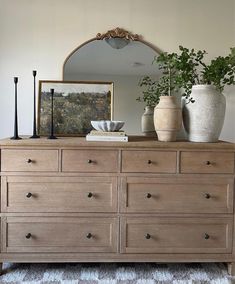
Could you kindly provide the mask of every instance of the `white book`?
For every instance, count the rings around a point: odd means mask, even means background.
[[[111,141],[116,142],[128,142],[128,136],[101,136],[89,135],[90,134],[86,135],[86,141],[108,141],[113,142]]]
[[[89,134],[89,135],[98,136],[126,136],[125,132],[123,131],[109,132],[103,131],[91,130]]]

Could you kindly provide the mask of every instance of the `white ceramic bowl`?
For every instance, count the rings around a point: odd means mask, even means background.
[[[93,128],[99,131],[104,131],[109,132],[118,131],[124,126],[125,122],[123,121],[115,121],[105,120],[102,120],[98,121],[91,121],[91,126],[92,124]]]

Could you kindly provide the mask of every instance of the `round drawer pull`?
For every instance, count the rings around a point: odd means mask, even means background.
[[[212,196],[208,193],[205,193],[205,197],[206,199],[210,199],[211,197]]]
[[[149,193],[147,193],[146,197],[149,198],[151,198],[153,196]]]
[[[32,163],[33,162],[32,159],[28,159],[27,162],[28,163]]]
[[[91,239],[92,238],[92,234],[90,233],[89,232],[86,236],[87,239]]]
[[[32,197],[32,193],[30,192],[29,191],[26,195],[27,198],[31,198]]]
[[[147,233],[145,236],[146,239],[150,239],[151,237],[151,235]]]
[[[90,164],[92,163],[92,160],[90,159],[89,158],[87,162]]]
[[[205,233],[204,237],[207,241],[210,237],[209,234]]]
[[[87,196],[89,198],[93,197],[93,195],[90,191]]]
[[[211,165],[212,163],[210,161],[206,161],[206,165]]]
[[[148,160],[148,164],[152,164],[152,161],[150,160]]]
[[[26,239],[30,239],[32,237],[31,233],[27,233],[29,234],[26,234],[25,238],[26,236]]]

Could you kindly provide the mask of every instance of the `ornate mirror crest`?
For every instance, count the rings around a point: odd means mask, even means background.
[[[136,41],[141,40],[141,36],[137,34],[134,34],[124,29],[117,27],[117,28],[110,30],[105,33],[101,34],[102,33],[98,33],[96,37],[97,40],[101,40],[109,38],[124,38],[128,40],[131,40]]]

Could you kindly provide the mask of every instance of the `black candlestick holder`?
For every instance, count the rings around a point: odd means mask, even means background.
[[[54,93],[54,89],[49,90],[51,91],[51,119],[50,132],[50,136],[49,134],[48,139],[57,139],[57,138],[54,134],[54,122],[53,111],[54,105],[53,107]]]
[[[40,138],[40,137],[41,136],[37,135],[36,122],[36,77],[37,71],[35,70],[33,70],[34,84],[34,94],[33,109],[34,107],[33,112],[33,135],[29,138],[33,139]]]
[[[15,91],[15,112],[14,127],[14,136],[10,138],[13,140],[18,140],[22,139],[22,138],[18,136],[18,118],[17,107],[18,109],[17,102],[17,89],[18,77],[14,77]]]

